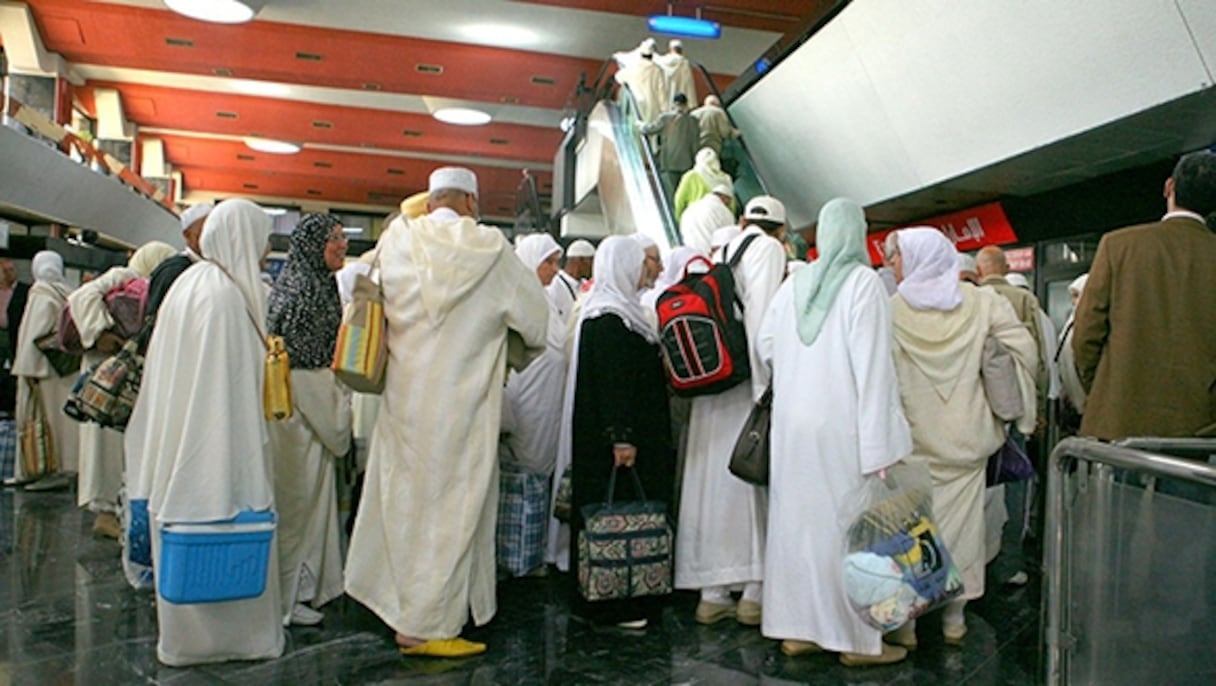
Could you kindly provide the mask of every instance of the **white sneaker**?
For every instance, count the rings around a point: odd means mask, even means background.
[[[324,614],[302,603],[297,603],[293,608],[290,617],[289,625],[300,626],[314,626],[321,623],[324,618]]]

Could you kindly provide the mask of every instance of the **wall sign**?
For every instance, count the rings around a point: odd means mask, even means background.
[[[901,228],[930,226],[939,229],[952,241],[959,252],[968,252],[989,245],[1003,245],[1017,242],[1017,235],[998,201],[953,213],[930,218],[909,225],[867,234],[867,245],[872,263],[877,265],[882,263],[883,247],[887,235]],[[1031,252],[1031,264],[1033,268],[1033,252]]]

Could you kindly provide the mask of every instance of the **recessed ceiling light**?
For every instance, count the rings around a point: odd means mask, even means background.
[[[301,148],[299,145],[288,142],[256,137],[248,137],[244,139],[245,145],[254,150],[261,152],[275,154],[295,154],[299,152]]]
[[[164,4],[171,10],[191,18],[206,21],[231,24],[248,22],[254,17],[264,4],[263,0],[164,0]]]
[[[540,42],[541,38],[539,34],[533,30],[509,24],[494,24],[481,23],[462,26],[458,29],[461,34],[472,40],[483,43],[508,47],[518,47],[536,44]]]
[[[453,108],[442,108],[435,111],[432,115],[434,118],[442,122],[456,125],[469,126],[475,126],[488,124],[492,119],[491,115],[483,111],[467,108],[451,107]]]
[[[258,96],[279,97],[284,97],[292,93],[292,89],[290,85],[279,83],[266,81],[246,80],[234,80],[231,84],[233,89],[245,94]],[[228,75],[232,75],[230,71]]]

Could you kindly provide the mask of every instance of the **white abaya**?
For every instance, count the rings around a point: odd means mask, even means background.
[[[519,465],[533,474],[548,476],[553,473],[556,460],[563,396],[568,362],[565,352],[566,325],[548,296],[549,312],[545,351],[524,369],[509,375],[505,393],[515,425],[507,440],[514,458]]]
[[[304,602],[319,607],[342,594],[342,567],[334,461],[347,453],[351,434],[351,409],[349,393],[340,386],[329,368],[291,371],[292,396],[295,412],[290,419],[269,424],[270,449],[273,456],[275,503],[279,518],[278,536],[281,606],[284,618],[288,619],[295,604]]]
[[[21,321],[11,374],[17,378],[16,422],[19,427],[27,420],[33,407],[29,384],[32,380],[38,384],[43,404],[51,429],[59,472],[76,472],[78,467],[79,425],[61,411],[76,380],[76,375],[58,376],[45,355],[37,347],[33,341],[55,330],[68,290],[66,284],[38,280],[30,289],[25,310]],[[23,462],[20,441],[17,441],[17,453],[15,461],[15,476],[24,481]]]
[[[881,633],[861,620],[849,604],[842,583],[842,560],[845,550],[843,513],[856,506],[848,500],[862,487],[863,477],[897,462],[912,450],[911,436],[901,408],[891,351],[891,319],[886,292],[877,274],[859,266],[847,276],[811,346],[803,344],[798,335],[793,283],[788,281],[774,297],[756,343],[763,364],[772,369],[774,397],[771,430],[771,460],[768,531],[765,565],[762,634],[772,638],[811,641],[830,651],[877,655],[880,651]]]
[[[243,200],[227,200],[208,216],[201,239],[204,255],[224,265],[231,277],[215,264],[200,261],[177,279],[162,305],[146,357],[144,382],[125,436],[127,455],[143,457],[128,481],[131,498],[147,498],[152,532],[153,561],[159,560],[161,527],[171,523],[194,523],[227,520],[244,510],[263,511],[274,508],[272,474],[262,402],[265,350],[254,322],[265,321],[265,295],[258,277],[258,262],[270,233],[270,221],[258,206]],[[259,597],[242,601],[176,605],[157,595],[158,657],[165,664],[176,666],[242,659],[262,659],[280,656],[284,647],[276,547],[272,542],[265,592]],[[163,571],[156,569],[158,585]]]
[[[756,236],[735,268],[735,292],[744,305],[744,320],[748,335],[752,379],[717,395],[701,396],[693,398],[685,452],[675,566],[675,587],[683,589],[695,589],[763,580],[767,496],[764,491],[732,475],[727,469],[731,453],[752,406],[767,388],[768,377],[756,353],[755,340],[769,304],[785,273],[785,253],[779,241],[765,234],[759,227],[751,226],[728,244],[723,254],[733,256],[747,237]]]
[[[486,624],[495,614],[495,528],[499,483],[497,448],[507,357],[507,332],[514,329],[535,353],[544,346],[549,309],[537,276],[513,256],[501,233],[444,209],[381,235],[380,274],[385,301],[389,355],[385,389],[372,440],[366,479],[345,568],[347,594],[367,606],[399,634],[427,640],[457,637],[471,613],[475,624]]]

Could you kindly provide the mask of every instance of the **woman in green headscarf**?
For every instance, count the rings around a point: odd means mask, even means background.
[[[821,209],[817,230],[818,259],[786,280],[770,304],[756,344],[761,361],[771,369],[773,393],[769,519],[765,562],[763,635],[782,640],[782,652],[792,656],[825,650],[840,653],[840,661],[847,666],[894,663],[906,657],[905,648],[885,645],[878,630],[863,622],[849,605],[842,580],[843,530],[839,523],[849,495],[860,488],[864,476],[890,466],[911,452],[912,442],[902,409],[891,351],[891,317],[886,290],[870,265],[865,245],[866,222],[862,208],[852,201],[834,198]]]

